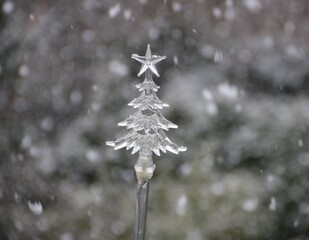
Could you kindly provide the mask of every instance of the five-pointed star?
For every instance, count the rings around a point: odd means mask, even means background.
[[[166,56],[162,56],[152,55],[151,54],[150,44],[148,44],[145,56],[140,56],[136,54],[132,54],[132,58],[141,63],[142,63],[142,65],[138,74],[137,75],[138,77],[142,75],[148,68],[158,77],[160,76],[156,68],[155,64],[156,64],[167,57]]]

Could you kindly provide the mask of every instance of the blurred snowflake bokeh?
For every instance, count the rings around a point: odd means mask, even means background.
[[[95,239],[121,240],[133,238],[136,181],[133,167],[137,157],[125,151],[114,151],[105,145],[105,141],[123,135],[116,124],[133,112],[126,104],[139,95],[134,86],[140,82],[137,75],[139,66],[130,59],[132,53],[143,54],[147,43],[151,44],[154,54],[167,55],[167,60],[159,66],[161,77],[154,79],[160,87],[159,98],[171,105],[163,114],[180,128],[176,131],[171,130],[169,136],[188,147],[188,151],[178,156],[168,154],[154,160],[157,166],[150,190],[147,232],[149,239],[241,240],[302,240],[309,239],[309,159],[309,2],[305,0],[291,0],[283,2],[279,0],[192,0],[129,0],[125,1],[105,0],[30,0],[0,0],[0,227],[0,240],[74,240]]]

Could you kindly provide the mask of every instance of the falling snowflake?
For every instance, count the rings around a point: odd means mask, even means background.
[[[43,208],[41,203],[36,201],[32,203],[31,201],[28,201],[28,206],[31,212],[35,215],[41,215],[43,212]]]

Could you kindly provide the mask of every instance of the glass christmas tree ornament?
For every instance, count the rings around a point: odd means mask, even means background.
[[[140,76],[145,72],[145,77],[144,81],[136,86],[142,94],[130,102],[128,105],[136,109],[138,111],[117,125],[125,127],[130,131],[127,134],[113,141],[108,141],[107,145],[112,146],[116,150],[123,148],[132,149],[132,154],[139,152],[139,157],[135,167],[136,172],[139,180],[147,180],[151,178],[154,168],[152,157],[152,152],[159,156],[161,151],[165,153],[168,151],[177,154],[182,151],[186,151],[186,147],[179,146],[171,141],[166,135],[164,131],[167,131],[171,128],[177,128],[177,125],[164,118],[160,110],[169,106],[158,98],[156,94],[159,88],[153,80],[152,75],[160,76],[155,65],[167,57],[163,56],[152,55],[149,43],[144,57],[133,53],[132,58],[141,63],[142,65],[138,74],[136,75]]]
[[[153,81],[152,73],[158,77],[160,76],[156,67],[156,64],[165,59],[165,56],[152,55],[149,43],[144,57],[136,54],[131,55],[133,59],[141,63],[142,65],[137,76],[145,75],[144,81],[135,87],[141,92],[140,96],[132,100],[128,105],[138,110],[132,115],[118,124],[119,126],[126,127],[129,131],[127,134],[113,141],[106,142],[107,145],[112,146],[116,150],[123,148],[128,150],[132,149],[132,154],[139,152],[139,157],[134,167],[138,181],[137,204],[135,231],[135,240],[144,239],[145,233],[146,219],[147,203],[149,187],[149,180],[152,178],[155,167],[152,156],[152,152],[159,157],[161,152],[165,153],[168,151],[177,154],[180,152],[186,151],[186,147],[180,146],[174,143],[166,136],[165,132],[172,128],[177,128],[178,126],[165,118],[159,110],[170,106],[158,98],[156,93],[160,87]]]

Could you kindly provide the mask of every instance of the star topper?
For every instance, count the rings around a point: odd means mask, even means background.
[[[166,56],[162,56],[152,55],[151,53],[150,44],[147,45],[147,49],[145,55],[146,56],[140,56],[136,54],[132,54],[131,58],[134,59],[139,62],[143,64],[142,65],[138,74],[137,75],[139,78],[148,68],[158,77],[160,76],[155,65],[156,64],[166,58]]]

